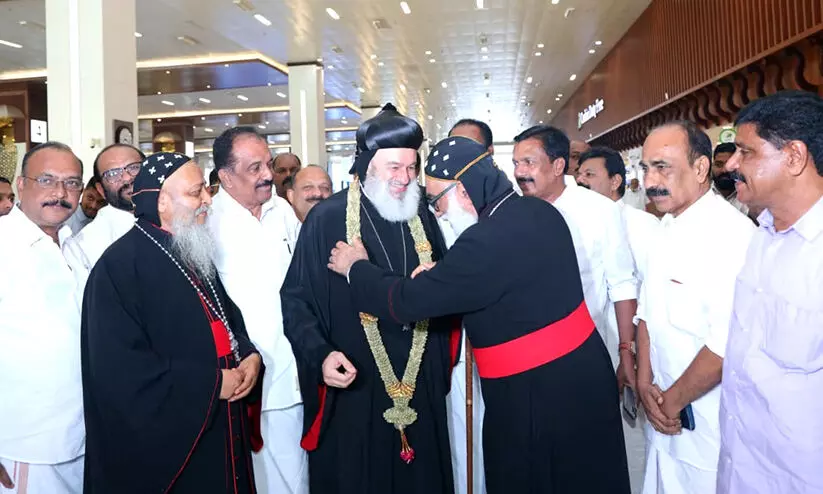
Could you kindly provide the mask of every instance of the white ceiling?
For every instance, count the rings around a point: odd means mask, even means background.
[[[559,93],[568,98],[648,5],[651,0],[559,0],[555,6],[554,0],[485,0],[485,9],[477,10],[475,0],[407,0],[413,12],[405,16],[396,0],[245,0],[255,11],[243,11],[230,0],[137,0],[137,30],[145,36],[136,40],[138,60],[255,51],[283,63],[324,59],[326,101],[347,100],[365,107],[391,101],[425,125],[432,137],[440,137],[457,118],[470,117],[490,121],[498,141],[507,141],[525,127],[551,119],[548,108],[556,114],[565,100],[555,101]],[[0,0],[0,38],[24,45],[21,50],[0,45],[0,71],[45,68],[45,0]],[[212,108],[239,108],[244,103],[235,99],[238,92],[250,97],[249,106],[259,99],[265,107],[288,102],[272,94],[285,88],[264,87],[230,91],[208,91]],[[173,110],[196,110],[200,92],[166,97],[142,96],[139,103],[141,114]],[[253,18],[255,12],[266,16],[273,24],[268,28]],[[200,42],[192,47],[176,39],[184,34]],[[324,12],[330,6],[340,14],[340,20],[334,20]],[[389,28],[377,30],[371,22],[379,19]],[[173,109],[159,102],[173,97]]]

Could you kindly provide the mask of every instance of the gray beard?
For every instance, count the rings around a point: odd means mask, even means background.
[[[184,266],[194,271],[197,275],[205,280],[214,281],[216,277],[216,269],[212,260],[216,248],[216,244],[206,224],[198,224],[195,219],[198,214],[209,210],[208,207],[201,207],[193,213],[189,212],[176,216],[172,222],[171,252]]]
[[[448,212],[444,215],[444,219],[448,222],[456,237],[458,237],[466,230],[478,222],[478,218],[462,207],[459,203],[455,195],[455,190],[452,189],[447,196],[448,206]]]
[[[381,180],[372,175],[368,175],[363,185],[363,189],[366,195],[376,208],[381,217],[390,222],[407,222],[417,215],[420,199],[420,189],[416,181],[409,183],[407,190],[401,199],[397,199],[390,194],[389,187],[389,183]]]

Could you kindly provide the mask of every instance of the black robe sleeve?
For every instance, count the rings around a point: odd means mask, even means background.
[[[329,256],[324,254],[326,241],[320,215],[311,213],[303,225],[281,293],[284,333],[291,345],[296,361],[304,406],[304,448],[311,450],[316,448],[319,437],[319,429],[324,411],[330,409],[333,393],[327,392],[322,375],[322,362],[335,348],[330,344],[327,333],[330,323],[327,312],[329,291],[327,269],[317,261]],[[316,422],[314,438],[305,442]]]
[[[146,308],[140,308],[140,285],[136,271],[102,259],[91,273],[84,296],[81,331],[83,376],[88,442],[99,441],[119,445],[116,455],[124,459],[108,458],[110,475],[129,475],[134,465],[128,464],[127,458],[157,458],[153,472],[134,485],[144,486],[147,492],[160,492],[168,486],[203,432],[212,422],[222,383],[222,372],[215,366],[180,363],[155,352],[140,315]],[[98,404],[105,407],[105,412],[97,413]],[[161,453],[155,450],[158,444],[164,445]],[[136,441],[133,431],[141,431]]]
[[[393,275],[366,261],[359,261],[352,266],[349,275],[354,304],[360,310],[381,318],[388,318],[404,324],[424,319],[472,312],[486,307],[498,299],[506,290],[506,277],[495,276],[495,259],[501,255],[511,255],[511,253],[497,252],[496,242],[477,226],[462,234],[445,256],[432,270],[421,273],[413,279]]]

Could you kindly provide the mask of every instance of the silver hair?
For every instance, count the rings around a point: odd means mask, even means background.
[[[172,232],[171,251],[176,258],[185,266],[194,271],[200,277],[212,282],[216,277],[216,269],[213,263],[213,257],[216,247],[216,243],[206,224],[200,224],[196,221],[196,217],[204,212],[208,214],[210,208],[204,205],[193,211],[178,204],[182,211],[173,216],[171,228]]]

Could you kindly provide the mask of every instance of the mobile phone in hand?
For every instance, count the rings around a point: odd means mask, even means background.
[[[622,407],[627,417],[627,421],[633,426],[637,418],[637,405],[635,393],[632,388],[624,385],[622,399]]]
[[[680,415],[681,425],[683,429],[686,429],[691,431],[695,431],[695,424],[692,406],[689,403],[685,408],[681,410]]]

